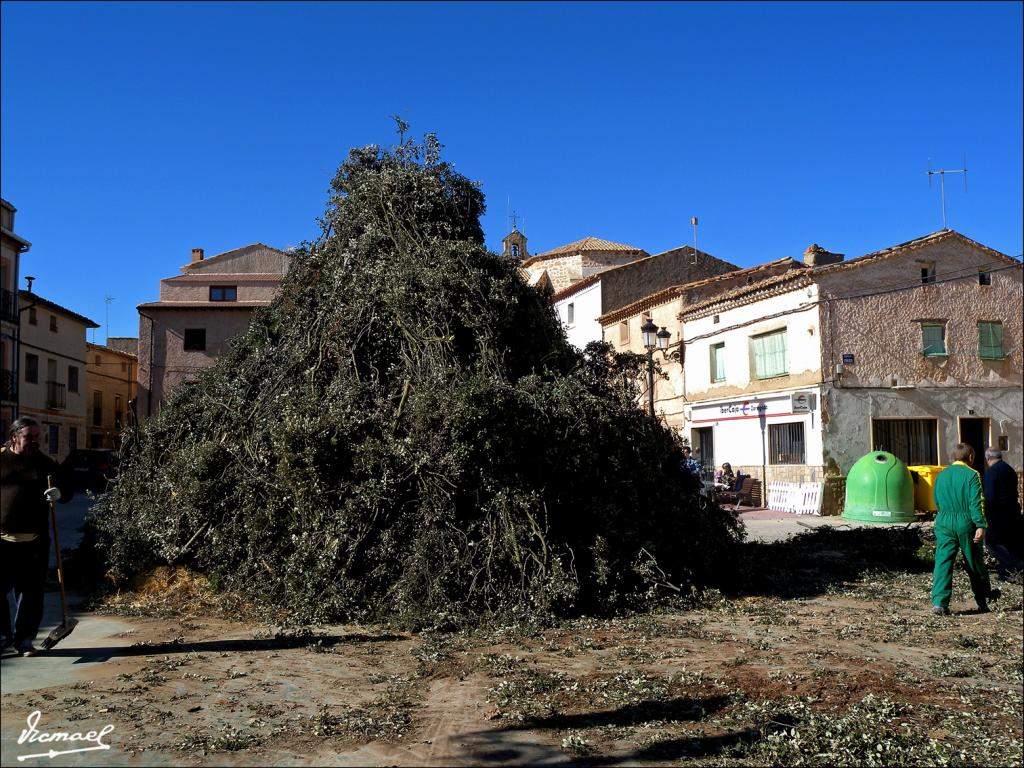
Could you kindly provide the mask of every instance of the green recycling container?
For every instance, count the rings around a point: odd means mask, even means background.
[[[914,486],[908,467],[893,454],[883,451],[874,451],[857,460],[848,474],[846,484],[846,496],[843,518],[870,523],[904,523],[915,521]]]

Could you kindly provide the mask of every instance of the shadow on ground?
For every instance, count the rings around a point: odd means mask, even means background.
[[[199,653],[215,653],[232,652],[237,653],[292,649],[306,647],[324,650],[337,645],[388,642],[407,639],[401,635],[352,633],[337,635],[307,635],[262,639],[240,639],[188,642],[142,643],[129,646],[120,646],[77,648],[72,647],[73,639],[65,640],[66,646],[59,646],[48,651],[47,656],[77,657],[85,661],[121,657],[146,656],[158,654]]]
[[[540,765],[559,763],[572,763],[597,766],[671,761],[683,758],[709,757],[727,753],[759,740],[763,734],[758,728],[749,728],[732,733],[683,737],[657,742],[636,750],[612,755],[595,755],[578,753],[574,758],[563,749],[523,740],[521,731],[581,729],[609,726],[633,726],[666,722],[699,721],[729,704],[729,697],[715,696],[702,699],[679,698],[668,701],[649,701],[605,711],[531,719],[519,725],[494,731],[481,731],[460,735],[458,739],[470,748],[473,760],[481,765],[510,763]]]
[[[867,572],[886,571],[897,573],[926,573],[932,571],[931,534],[918,526],[894,527],[860,528],[849,530],[821,528],[794,536],[786,540],[772,543],[748,542],[739,545],[735,562],[721,573],[719,582],[713,585],[729,596],[771,596],[784,599],[815,596],[824,593],[829,587],[857,580]]]

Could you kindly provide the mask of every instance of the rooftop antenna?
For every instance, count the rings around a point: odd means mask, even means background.
[[[962,173],[964,182],[964,191],[967,192],[967,171],[966,158],[964,154],[963,159],[963,168],[959,169],[939,169],[933,172],[930,168],[930,158],[929,161],[929,167],[927,172],[930,189],[932,175],[938,175],[940,178],[940,182],[942,213],[943,229],[947,229],[947,221],[945,197],[944,186],[944,175],[948,173]]]
[[[109,310],[110,304],[114,301],[114,297],[107,295],[103,298],[106,305],[105,334],[105,342],[104,346],[108,346],[109,338]]]
[[[698,217],[692,216],[690,219],[690,223],[693,228],[693,242],[694,240],[693,251],[694,251],[692,264],[695,265],[697,264],[697,233]]]
[[[32,291],[32,284],[36,278],[33,276],[26,275],[25,278],[27,285],[27,290],[30,294]]]
[[[521,217],[519,217],[514,209],[509,216],[512,231],[517,231],[517,219]]]

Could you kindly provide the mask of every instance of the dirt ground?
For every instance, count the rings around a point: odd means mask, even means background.
[[[378,626],[335,626],[286,630],[232,619],[222,611],[178,613],[141,595],[124,595],[106,610],[131,615],[124,647],[92,648],[89,671],[71,684],[2,696],[4,765],[29,749],[15,741],[30,711],[46,712],[45,730],[85,731],[115,723],[111,750],[29,760],[57,765],[484,765],[577,763],[590,765],[955,764],[1021,765],[1022,755],[1022,594],[1020,585],[1004,584],[990,614],[976,613],[964,574],[956,574],[952,617],[932,617],[929,610],[930,574],[925,567],[875,569],[852,555],[834,533],[799,570],[767,573],[764,578],[793,580],[763,594],[706,594],[691,609],[678,608],[611,620],[576,619],[551,627],[511,625],[451,633],[409,633]],[[764,549],[765,554],[787,562],[785,550]]]

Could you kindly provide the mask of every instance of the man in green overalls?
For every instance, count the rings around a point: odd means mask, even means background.
[[[962,550],[972,589],[980,613],[989,611],[987,602],[990,592],[989,576],[984,561],[982,542],[987,524],[985,517],[981,476],[972,467],[975,452],[970,445],[959,443],[953,453],[954,463],[939,473],[935,483],[934,496],[938,510],[934,528],[936,543],[932,592],[932,613],[939,615],[948,615],[953,579],[953,568],[958,552]]]

